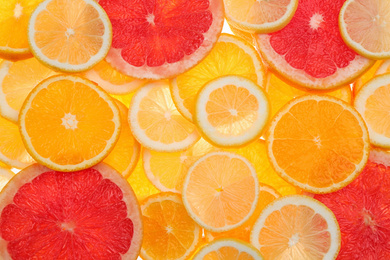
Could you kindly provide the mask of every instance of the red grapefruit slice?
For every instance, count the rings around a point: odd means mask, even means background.
[[[133,191],[127,182],[113,169],[104,163],[85,170],[68,173],[53,171],[41,165],[35,164],[19,172],[5,187],[0,195],[0,210],[1,214],[0,227],[0,259],[7,259],[137,259],[140,250],[142,238],[142,226],[140,208]]]
[[[179,0],[171,1],[161,0],[151,1],[121,0],[98,0],[99,4],[105,9],[112,23],[113,35],[112,46],[106,59],[114,68],[127,75],[138,78],[155,80],[174,77],[196,65],[209,53],[216,42],[222,30],[224,15],[223,0]]]
[[[269,34],[259,34],[255,36],[258,48],[266,61],[275,72],[284,79],[293,83],[299,87],[307,89],[329,90],[350,83],[370,67],[374,62],[357,54],[346,45],[343,41],[340,34],[338,24],[338,16],[341,8],[345,0],[300,0],[295,15],[287,26],[277,32]]]

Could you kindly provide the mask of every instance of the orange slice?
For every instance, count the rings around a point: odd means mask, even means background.
[[[185,150],[199,139],[199,135],[196,129],[196,126],[187,120],[179,113],[174,104],[170,94],[168,81],[159,81],[148,84],[137,91],[132,99],[129,112],[129,121],[131,129],[134,135],[141,144],[148,149],[165,152],[171,152]]]
[[[247,31],[242,31],[241,29],[237,28],[233,25],[231,23],[227,22],[228,24],[228,26],[232,33],[237,36],[242,38],[252,45],[255,45],[255,42],[253,37],[253,33],[245,32]]]
[[[119,109],[121,121],[121,126],[120,135],[118,140],[113,149],[109,154],[103,161],[108,164],[114,168],[120,173],[124,176],[128,176],[131,172],[135,168],[137,163],[140,156],[140,152],[141,148],[139,143],[135,139],[132,134],[127,120],[128,116],[128,110],[126,106],[119,101],[115,101],[115,102]]]
[[[257,84],[246,78],[239,76],[232,75],[230,76],[222,76],[206,83],[198,93],[195,104],[195,123],[204,138],[214,145],[221,147],[232,147],[243,146],[260,137],[263,129],[269,118],[270,111],[268,98],[263,90]]]
[[[390,3],[386,0],[346,0],[340,11],[339,18],[339,24],[341,35],[346,44],[362,56],[372,59],[386,59],[390,58],[390,32],[389,28],[390,20]]]
[[[18,125],[15,124],[1,117],[0,118],[0,161],[7,165],[11,167],[22,169],[35,162],[33,158],[29,154],[26,149],[24,145],[20,134]]]
[[[236,239],[219,239],[205,246],[194,256],[193,260],[260,260],[264,259],[257,249],[250,244]]]
[[[118,109],[111,97],[96,85],[88,80],[80,77],[67,75],[57,75],[43,81],[35,87],[24,103],[19,118],[21,135],[27,149],[35,160],[50,168],[61,171],[73,171],[89,167],[104,159],[113,148],[119,137],[121,123]]]
[[[39,3],[44,0],[8,0],[3,2],[0,8],[0,57],[6,59],[14,61],[27,58],[32,57],[28,42],[27,31],[29,19],[33,11]]]
[[[251,243],[258,249],[265,259],[308,259],[312,260],[329,259],[335,259],[339,251],[341,240],[340,230],[336,219],[332,211],[320,202],[307,196],[297,195],[282,197],[269,204],[261,214],[255,225],[251,235]]]
[[[353,84],[353,94],[354,98],[356,96],[358,92],[365,83],[374,77],[381,66],[383,62],[384,61],[376,61],[373,66],[358,78]]]
[[[390,58],[389,60],[381,61],[383,62],[378,61],[379,64],[380,62],[380,66],[378,67],[376,72],[375,75],[379,75],[383,74],[388,73],[390,72]]]
[[[183,202],[190,216],[200,225],[207,230],[217,232],[227,231],[235,228],[243,224],[253,213],[257,205],[259,189],[259,184],[257,179],[255,170],[248,160],[243,157],[233,153],[223,152],[212,152],[202,157],[195,162],[189,170],[185,179],[182,192],[183,198]]]
[[[0,192],[3,188],[15,174],[9,169],[7,168],[3,168],[1,165],[0,168]]]
[[[33,58],[14,62],[4,61],[0,63],[0,112],[3,117],[16,123],[17,123],[20,109],[23,103],[33,88],[39,83],[50,76],[57,74],[56,72],[40,63],[37,59]]]
[[[369,132],[370,142],[376,146],[384,148],[390,148],[390,116],[389,118],[390,106],[388,102],[390,95],[390,73],[380,75],[375,77],[366,83],[358,93],[354,101],[354,106],[364,119]]]
[[[226,34],[222,34],[219,38],[214,48],[206,58],[196,66],[190,70],[178,76],[171,81],[171,91],[174,102],[181,114],[192,122],[195,111],[195,101],[198,91],[209,81],[221,76],[230,75],[238,75],[246,77],[262,87],[265,85],[265,69],[261,62],[260,56],[254,47],[239,37]]]
[[[95,0],[74,0],[70,1],[62,0],[44,0],[33,12],[30,19],[28,29],[28,41],[32,52],[36,58],[46,65],[55,69],[68,72],[76,72],[88,70],[103,59],[107,54],[111,46],[112,32],[111,24],[107,15],[101,6]]]
[[[298,0],[271,0],[263,1],[251,0],[247,1],[237,0],[224,0],[225,10],[225,15],[227,20],[236,27],[244,31],[256,33],[269,33],[277,31],[287,25],[292,18],[298,6]]]
[[[182,202],[180,195],[176,193],[164,192],[146,198],[141,204],[141,209],[143,217],[144,229],[144,237],[141,252],[142,259],[147,260],[182,260],[187,259],[196,249],[202,238],[202,229],[188,214]]]
[[[283,107],[275,116],[269,126],[266,136],[268,155],[273,166],[280,175],[289,182],[307,191],[315,193],[325,193],[335,191],[344,187],[356,178],[367,162],[369,149],[369,140],[367,128],[360,114],[350,105],[338,99],[329,96],[307,95],[293,100]]]

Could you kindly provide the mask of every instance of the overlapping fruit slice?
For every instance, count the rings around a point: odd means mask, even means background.
[[[3,188],[15,174],[9,169],[4,167],[0,165],[0,192]]]
[[[374,65],[368,70],[360,76],[357,80],[353,82],[353,96],[355,97],[364,84],[366,83],[376,75],[378,70],[382,67],[383,61],[379,60],[380,61],[376,61]],[[381,74],[385,72],[380,73]]]

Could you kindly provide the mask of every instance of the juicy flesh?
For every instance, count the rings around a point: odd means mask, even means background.
[[[121,49],[121,54],[124,60],[130,64],[139,67],[145,65],[152,67],[162,66],[165,63],[174,63],[183,59],[185,55],[190,55],[196,51],[202,44],[204,40],[203,34],[208,31],[213,19],[212,14],[209,10],[209,0],[203,0],[194,1],[184,0],[159,0],[155,1],[117,0],[100,0],[99,3],[105,10],[110,18],[113,30],[113,35],[112,48]]]
[[[390,110],[390,104],[388,101],[390,97],[390,85],[385,85],[375,90],[373,94],[369,97],[367,99],[365,107],[364,117],[368,124],[375,132],[390,138],[390,124],[389,126],[390,118],[389,112]]]
[[[1,235],[4,240],[8,241],[7,249],[13,259],[31,259],[35,258],[58,259],[121,259],[121,255],[129,250],[133,235],[133,223],[127,216],[127,207],[123,199],[123,192],[115,183],[103,177],[97,170],[88,169],[78,172],[66,173],[50,171],[43,173],[21,187],[15,195],[12,203],[6,206],[2,212],[0,225]]]
[[[234,247],[229,246],[225,246],[218,249],[209,253],[204,256],[203,260],[255,260],[255,258],[249,254],[238,249]]]

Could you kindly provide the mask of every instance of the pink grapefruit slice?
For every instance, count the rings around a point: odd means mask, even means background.
[[[127,259],[136,260],[140,250],[143,230],[139,204],[131,187],[123,177],[112,168],[105,164],[100,164],[85,170],[68,173],[54,171],[38,164],[34,164],[18,173],[4,188],[0,196],[0,210],[1,214],[0,227],[0,259]]]
[[[284,79],[302,88],[308,89],[327,90],[333,89],[352,82],[373,65],[374,61],[364,58],[356,53],[345,44],[341,37],[338,25],[338,16],[341,8],[345,0],[325,0],[321,1],[313,0],[300,0],[296,11],[292,19],[289,24],[279,31],[269,34],[256,34],[255,39],[259,50],[266,61],[274,72]]]
[[[129,76],[144,79],[150,79],[154,80],[174,77],[196,65],[209,53],[216,42],[222,30],[224,15],[223,0],[177,0],[173,1],[159,0],[154,1],[116,0],[98,0],[99,4],[105,9],[112,23],[113,35],[112,45],[106,60],[116,69]]]

